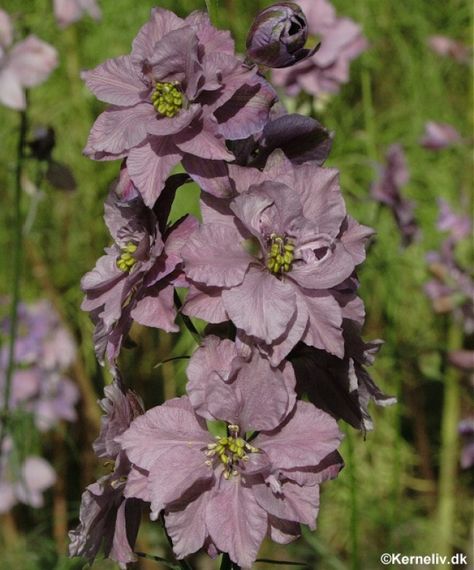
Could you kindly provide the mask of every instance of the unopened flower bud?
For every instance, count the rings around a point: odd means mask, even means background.
[[[294,2],[280,2],[266,8],[257,15],[248,35],[246,43],[248,58],[256,63],[275,68],[281,68],[290,66],[307,57],[313,55],[319,46],[312,49],[304,49],[308,34],[306,17],[300,7]]]

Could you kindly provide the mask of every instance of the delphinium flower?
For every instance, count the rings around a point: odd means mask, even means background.
[[[43,431],[49,430],[62,420],[73,422],[77,416],[75,407],[79,399],[79,391],[71,379],[66,376],[66,371],[75,358],[75,344],[69,332],[65,329],[51,304],[47,301],[39,301],[31,305],[19,304],[19,332],[15,345],[15,368],[13,373],[10,397],[10,409],[20,408],[32,414],[37,428]],[[0,401],[3,393],[3,381],[8,360],[7,345],[0,350]],[[4,319],[0,324],[0,332],[7,334],[9,319]]]
[[[122,168],[121,178],[116,188],[112,189],[105,205],[105,221],[115,243],[105,250],[105,255],[98,260],[94,269],[83,277],[81,285],[86,295],[82,305],[83,309],[90,312],[95,325],[94,342],[96,353],[101,362],[105,354],[111,363],[116,359],[123,341],[134,321],[146,326],[157,327],[170,333],[180,330],[174,322],[176,315],[173,299],[174,286],[179,282],[181,271],[180,249],[197,224],[191,216],[183,219],[166,229],[166,217],[160,225],[157,215],[162,216],[162,202],[157,204],[157,213],[146,207],[140,194],[136,193],[128,177],[127,168]],[[117,194],[118,188],[127,194],[127,201]]]
[[[439,251],[432,251],[427,254],[427,261],[433,278],[425,286],[425,292],[432,301],[435,312],[440,313],[453,313],[458,322],[462,323],[464,330],[468,335],[474,332],[474,282],[468,271],[460,265],[456,257],[456,247],[459,242],[472,236],[472,223],[468,216],[455,214],[444,200],[439,200],[438,230],[450,232],[448,236],[443,242]]]
[[[6,12],[0,9],[0,103],[14,109],[23,110],[26,106],[25,89],[39,85],[46,80],[49,75],[58,65],[57,52],[53,47],[39,39],[34,35],[30,35],[25,39],[13,45],[13,31],[10,19]]]
[[[371,194],[374,199],[388,207],[392,212],[401,235],[403,244],[406,246],[412,243],[417,237],[419,233],[419,229],[413,214],[414,206],[413,202],[407,199],[402,195],[401,190],[408,184],[410,177],[405,155],[402,147],[398,144],[393,144],[388,149],[385,158],[385,164],[379,171],[378,179],[372,185],[371,190]]]
[[[184,313],[215,323],[230,320],[234,323],[241,342],[256,344],[269,355],[273,364],[278,364],[299,341],[343,358],[344,344],[341,325],[344,314],[351,309],[345,296],[355,293],[357,281],[353,276],[355,268],[365,257],[364,244],[373,231],[357,223],[347,215],[339,187],[337,170],[320,167],[313,163],[293,165],[278,150],[269,159],[263,171],[247,167],[229,166],[230,176],[236,191],[235,197],[223,200],[207,195],[203,197],[202,206],[203,223],[192,235],[182,250],[186,276],[190,283],[190,291],[184,307]]]
[[[54,0],[53,4],[55,17],[60,27],[65,27],[80,20],[83,16],[86,13],[95,20],[99,20],[101,16],[101,12],[96,0]]]
[[[425,131],[420,143],[425,148],[432,150],[438,150],[446,148],[460,142],[462,140],[460,134],[452,125],[445,123],[440,123],[432,121],[428,121],[425,125]]]
[[[143,413],[143,406],[140,400],[132,391],[126,389],[118,376],[112,384],[104,388],[105,398],[100,402],[105,414],[102,419],[101,431],[93,446],[96,454],[100,459],[105,460],[105,468],[110,466],[111,472],[87,487],[82,496],[79,527],[69,532],[70,542],[69,551],[71,556],[82,556],[92,563],[102,547],[104,555],[118,562],[121,568],[125,568],[128,563],[136,560],[133,550],[139,526],[143,504],[141,491],[145,475],[139,470],[132,466],[116,440],[129,426],[134,419]],[[134,494],[135,498],[127,498],[127,491]]]
[[[374,382],[366,368],[374,363],[375,357],[383,343],[379,339],[365,343],[360,335],[361,325],[353,320],[345,319],[342,324],[345,343],[345,357],[340,359],[322,350],[302,345],[297,346],[289,358],[294,368],[297,382],[296,390],[300,398],[306,395],[311,402],[337,419],[342,419],[354,427],[363,431],[373,430],[373,424],[368,408],[371,401],[382,407],[394,404],[396,399],[383,393]]]
[[[269,110],[275,99],[274,91],[258,73],[255,66],[250,68],[242,63],[234,54],[234,45],[229,33],[215,29],[210,23],[207,14],[196,11],[183,20],[167,10],[155,8],[148,23],[143,26],[134,40],[131,55],[109,60],[83,75],[89,89],[101,100],[112,105],[95,121],[84,153],[95,159],[114,159],[126,156],[129,175],[142,195],[146,205],[152,207],[160,193],[170,172],[180,161],[193,156],[201,159],[232,161],[233,156],[226,147],[225,141],[245,138],[262,130],[267,119]]]
[[[290,66],[314,54],[317,48],[309,49],[304,48],[308,34],[306,18],[300,6],[293,2],[279,2],[264,9],[255,17],[246,40],[247,56],[250,60],[265,66],[277,68],[282,68]]]
[[[8,512],[16,503],[22,503],[35,508],[41,508],[44,503],[43,492],[54,484],[57,476],[50,464],[41,457],[30,455],[21,460],[15,452],[14,442],[8,437],[4,439],[0,456],[0,514]]]
[[[436,35],[428,37],[428,45],[436,54],[450,58],[460,63],[468,63],[470,60],[470,49],[461,42],[442,35]]]
[[[321,40],[321,46],[315,54],[290,68],[277,69],[272,72],[272,79],[275,84],[284,88],[287,94],[293,96],[303,91],[317,97],[325,96],[339,92],[341,85],[349,81],[350,62],[367,49],[367,42],[362,34],[361,27],[349,18],[340,18],[336,16],[335,10],[328,0],[294,0],[302,8],[306,16],[309,36],[315,36]]]
[[[319,484],[329,478],[335,477],[342,466],[342,461],[336,450],[342,437],[334,419],[311,404],[300,401],[294,404],[294,394],[288,398],[294,379],[289,363],[280,367],[279,374],[273,374],[268,363],[257,354],[247,364],[238,359],[233,342],[211,338],[192,358],[189,368],[188,396],[170,400],[138,417],[118,440],[133,464],[147,472],[147,485],[153,519],[162,513],[177,558],[182,558],[204,547],[212,553],[227,552],[232,560],[243,568],[250,568],[255,560],[261,543],[267,533],[275,542],[287,543],[299,536],[301,523],[314,528],[319,505]],[[206,427],[205,418],[218,419],[225,423],[226,431],[214,438]]]

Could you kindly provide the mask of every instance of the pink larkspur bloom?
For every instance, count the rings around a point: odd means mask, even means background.
[[[269,365],[257,354],[250,364],[242,367],[232,342],[211,339],[193,356],[189,370],[190,379],[189,396],[171,400],[150,410],[135,420],[127,431],[117,439],[134,465],[146,471],[153,519],[162,512],[177,557],[182,558],[212,543],[219,552],[227,552],[232,560],[243,568],[250,568],[255,560],[261,543],[267,533],[275,542],[287,543],[299,536],[301,523],[314,528],[319,505],[319,483],[336,476],[342,466],[342,461],[336,450],[342,437],[334,419],[305,401],[294,404],[294,395],[289,397],[289,376],[293,374],[288,364],[275,375],[271,375]],[[218,419],[226,423],[227,433],[216,439],[207,430],[204,417]]]
[[[4,11],[0,10],[0,103],[16,110],[23,110],[26,106],[26,102],[24,90],[38,85],[44,82],[50,74],[58,65],[57,51],[50,45],[40,40],[34,35],[30,35],[24,40],[12,45],[13,37],[11,22],[8,16]]]
[[[316,96],[329,93],[337,93],[341,85],[349,81],[350,62],[367,49],[368,44],[362,34],[361,27],[349,18],[338,18],[334,8],[328,0],[294,0],[302,8],[306,16],[309,34],[318,37],[321,41],[321,47],[314,55],[289,68],[273,70],[272,79],[275,84],[284,88],[288,95],[293,96],[303,91]]]
[[[264,171],[229,165],[230,176],[236,192],[235,197],[225,200],[205,195],[202,204],[203,224],[194,232],[181,252],[190,289],[184,308],[185,313],[215,323],[231,320],[237,328],[238,335],[244,342],[255,343],[270,356],[272,364],[278,364],[299,341],[342,357],[345,353],[341,325],[344,314],[351,306],[346,297],[354,294],[357,284],[353,276],[355,267],[365,259],[365,241],[374,232],[369,228],[360,225],[347,215],[338,180],[338,171],[310,163],[294,166],[277,150],[269,159]]]
[[[470,60],[470,49],[461,42],[445,36],[439,35],[433,35],[428,38],[428,45],[436,54],[450,58],[460,63],[468,63]]]
[[[186,156],[195,156],[201,159],[231,161],[234,157],[226,148],[225,140],[243,139],[262,130],[276,96],[273,90],[258,74],[256,67],[245,66],[235,55],[233,42],[228,32],[218,30],[211,25],[207,15],[201,12],[194,12],[183,20],[167,10],[157,8],[152,11],[151,20],[141,28],[133,43],[131,55],[109,60],[83,75],[89,89],[101,100],[112,105],[95,121],[84,153],[94,159],[114,159],[126,156],[130,177],[142,195],[147,206],[152,207],[158,197],[171,170]]]
[[[101,16],[101,12],[96,0],[54,0],[54,14],[59,26],[61,27],[65,27],[80,20],[85,13],[92,17],[94,20],[99,20]]]

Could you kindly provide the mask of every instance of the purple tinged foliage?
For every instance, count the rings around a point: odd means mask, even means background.
[[[35,35],[30,35],[25,39],[13,45],[13,30],[10,18],[6,12],[0,9],[0,104],[18,110],[24,110],[26,106],[24,89],[36,86],[44,82],[50,74],[58,65],[58,58],[56,50],[48,44],[40,40]]]
[[[54,0],[53,4],[55,17],[59,26],[63,28],[80,20],[85,13],[97,21],[101,18],[101,12],[96,0]]]
[[[133,422],[129,429],[117,439],[134,465],[148,472],[147,483],[153,519],[163,511],[165,522],[177,558],[182,558],[211,543],[219,552],[227,552],[232,560],[243,568],[250,568],[255,560],[262,540],[267,534],[275,541],[285,543],[297,538],[301,522],[314,528],[319,506],[319,483],[336,476],[342,466],[342,461],[336,450],[342,437],[334,420],[310,404],[303,402],[295,403],[292,387],[295,381],[289,364],[282,366],[276,375],[271,375],[269,365],[257,353],[247,365],[240,359],[232,342],[211,337],[196,353],[189,365],[189,396],[171,400],[150,410]],[[212,437],[203,418],[213,418],[226,422],[227,435]],[[260,382],[254,382],[257,373]]]
[[[69,552],[71,556],[82,556],[92,563],[102,547],[104,555],[118,562],[121,568],[125,568],[128,563],[135,560],[133,549],[138,531],[143,503],[142,496],[131,498],[127,495],[132,492],[139,495],[138,489],[143,483],[145,474],[133,467],[115,439],[127,429],[133,420],[144,412],[142,403],[133,392],[124,388],[121,379],[117,378],[113,383],[104,389],[105,397],[100,403],[104,413],[100,434],[93,446],[97,456],[113,467],[111,472],[87,487],[82,496],[79,527],[69,533],[70,541]]]
[[[195,12],[183,20],[167,10],[155,8],[152,12],[150,21],[141,28],[133,43],[131,55],[109,60],[83,75],[89,89],[101,100],[112,105],[95,121],[84,153],[93,158],[99,160],[127,157],[128,172],[147,205],[152,208],[172,170],[182,159],[190,156],[205,160],[229,161],[234,159],[225,144],[225,140],[243,139],[262,130],[275,97],[273,89],[257,74],[257,70],[244,65],[235,55],[233,42],[229,33],[214,29],[205,13]]]
[[[308,34],[306,18],[299,5],[293,2],[281,2],[272,5],[261,11],[255,18],[246,40],[247,55],[250,60],[265,66],[275,68],[283,68],[288,67],[313,55],[317,49],[304,49]]]
[[[105,220],[114,241],[113,245],[105,249],[105,255],[98,260],[94,269],[83,277],[81,284],[85,297],[81,308],[90,312],[95,325],[94,342],[96,354],[101,362],[105,355],[110,363],[114,363],[133,321],[143,325],[159,328],[168,332],[175,332],[179,330],[175,322],[176,312],[173,299],[174,286],[179,283],[181,276],[181,264],[180,249],[196,226],[196,221],[190,217],[183,218],[170,227],[166,229],[167,208],[164,223],[160,224],[155,212],[146,207],[140,195],[133,194],[125,167],[116,188],[111,191],[105,205]],[[126,194],[128,200],[122,200],[116,190]],[[164,204],[160,202],[157,206],[157,213]]]
[[[406,246],[411,244],[419,236],[419,229],[413,214],[414,206],[413,202],[407,199],[402,195],[401,190],[408,184],[410,177],[405,155],[402,147],[398,144],[392,144],[387,151],[385,159],[385,165],[380,169],[378,178],[373,184],[371,188],[371,194],[374,199],[385,205],[391,210],[393,214],[401,235],[403,244]]]
[[[229,165],[229,171],[236,193],[235,198],[224,200],[204,197],[202,205],[203,224],[193,233],[182,251],[186,275],[191,284],[189,295],[184,308],[185,313],[215,323],[231,319],[244,343],[255,342],[268,354],[273,365],[278,364],[299,341],[342,357],[345,351],[341,327],[345,305],[337,288],[342,287],[354,293],[356,286],[350,279],[356,267],[365,257],[364,244],[373,231],[358,224],[347,215],[339,187],[337,170],[318,167],[313,163],[294,166],[279,151],[269,159],[263,173],[255,169]]]
[[[420,143],[425,148],[431,150],[440,150],[456,144],[457,143],[461,142],[462,138],[458,131],[452,126],[446,123],[440,123],[432,121],[428,121],[425,125],[425,131]]]
[[[315,54],[290,68],[274,70],[272,74],[272,79],[275,84],[284,88],[288,95],[294,96],[303,91],[318,97],[323,95],[337,93],[341,85],[349,81],[350,62],[367,49],[368,45],[362,34],[360,26],[348,18],[338,18],[334,8],[328,0],[295,0],[305,13],[307,21],[309,35],[320,39],[321,45],[319,49]]]

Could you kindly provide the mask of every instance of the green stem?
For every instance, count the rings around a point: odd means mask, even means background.
[[[201,343],[201,336],[195,327],[191,319],[186,315],[181,312],[182,307],[182,303],[176,290],[174,292],[174,302],[177,309],[186,327],[198,345]]]
[[[218,18],[218,6],[219,0],[205,0],[207,9],[211,23],[215,26],[217,26]]]
[[[347,470],[349,479],[350,501],[350,530],[351,552],[351,570],[359,570],[359,558],[358,523],[357,484],[357,478],[355,469],[354,452],[354,448],[352,434],[348,426],[345,431],[347,444]]]
[[[229,554],[225,553],[224,552],[222,556],[220,570],[240,570],[240,566],[230,560]]]
[[[455,510],[455,503],[457,484],[457,473],[459,457],[458,442],[458,426],[460,414],[460,393],[459,374],[455,368],[447,365],[445,375],[445,380],[443,410],[441,430],[440,468],[439,481],[438,506],[436,532],[436,539],[437,551],[442,556],[451,556],[454,534]],[[447,334],[447,343],[448,351],[458,349],[462,346],[462,331],[457,323],[452,323]]]
[[[22,177],[24,161],[25,161],[25,146],[27,130],[27,110],[20,112],[20,120],[18,144],[17,149],[17,161],[15,173],[14,202],[13,238],[12,242],[13,248],[12,254],[13,272],[11,284],[11,299],[9,333],[9,343],[7,367],[3,392],[3,405],[0,424],[0,451],[2,448],[4,439],[6,435],[9,410],[9,403],[11,392],[11,386],[15,363],[15,347],[18,324],[18,307],[20,296],[20,284],[22,257],[22,247],[23,235],[21,209]]]

